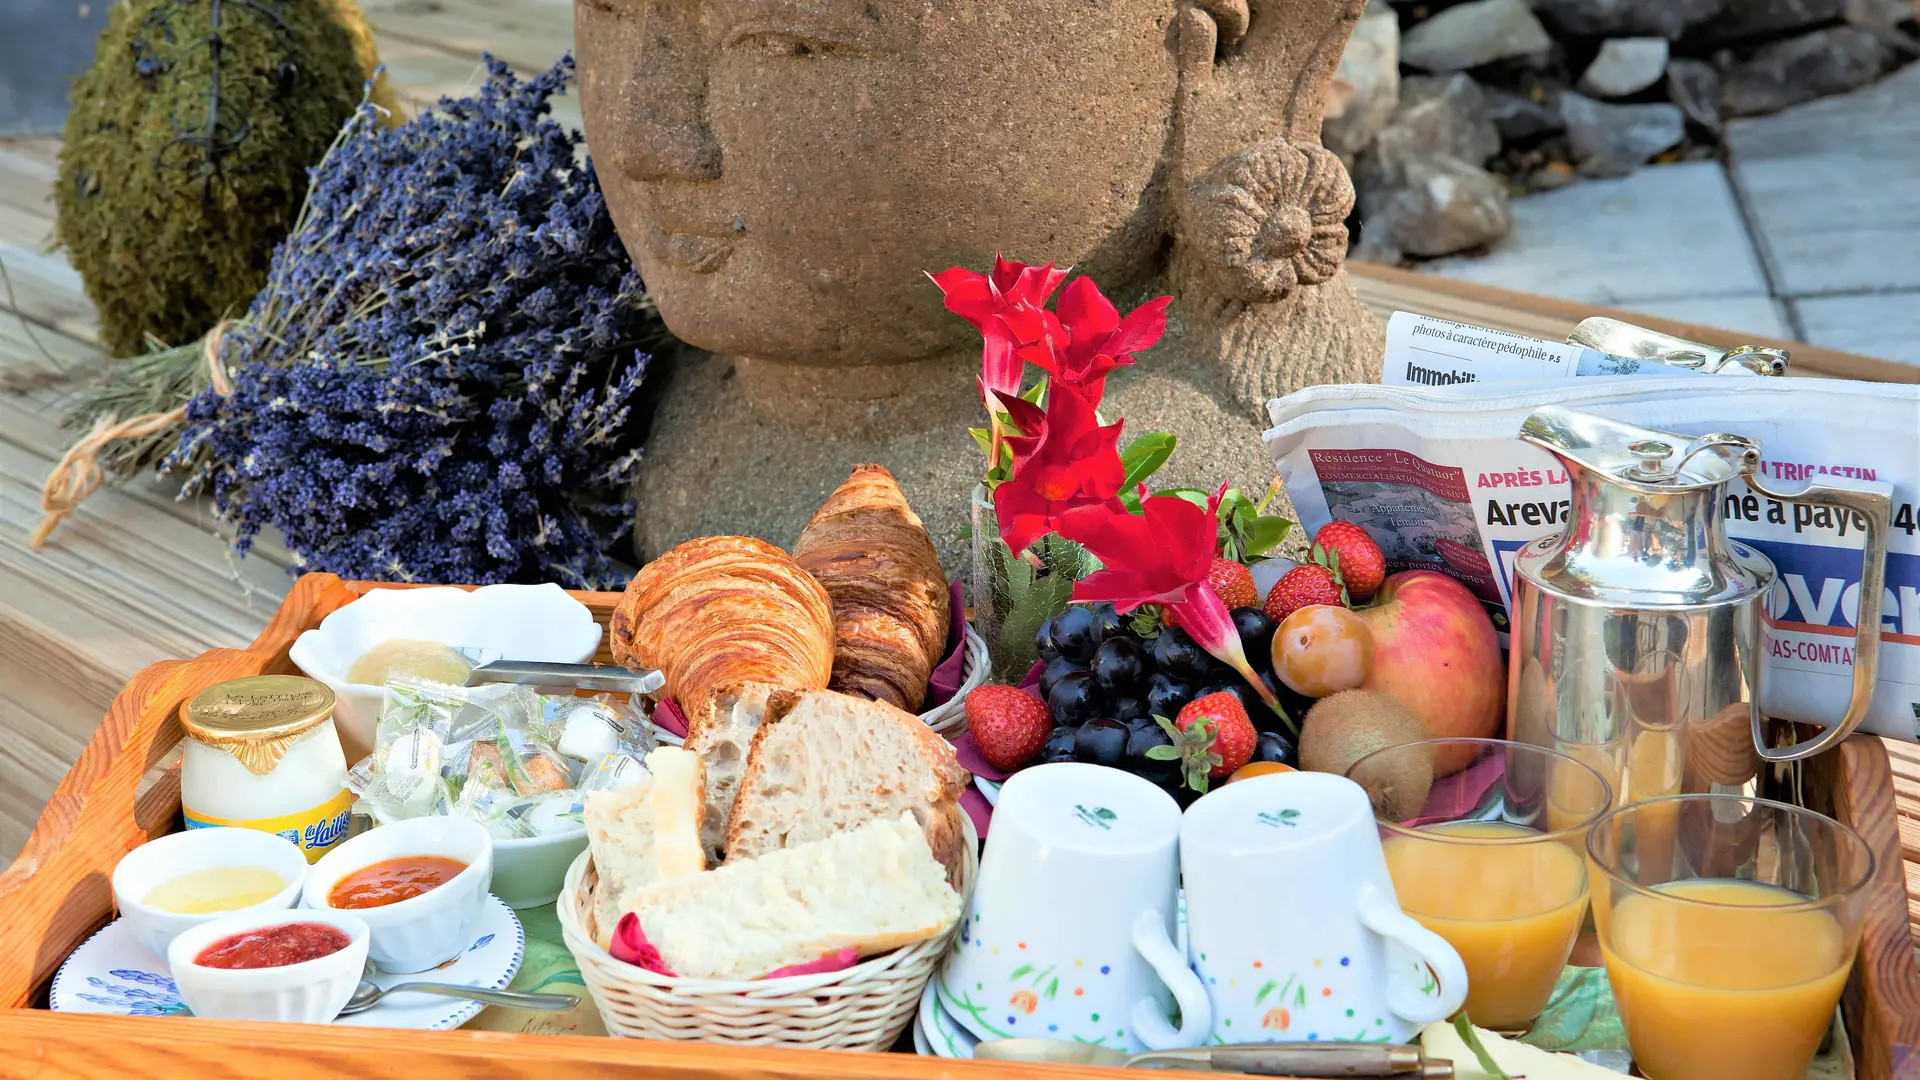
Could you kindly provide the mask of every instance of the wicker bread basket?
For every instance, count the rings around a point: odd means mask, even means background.
[[[969,625],[963,624],[964,635],[961,647],[964,651],[962,682],[951,697],[942,704],[918,715],[936,733],[951,739],[966,730],[964,703],[968,692],[985,682],[990,670],[989,656],[985,640]]]
[[[841,971],[752,981],[724,981],[663,976],[614,959],[588,933],[595,875],[590,851],[582,853],[570,867],[556,909],[563,935],[610,1035],[731,1045],[865,1051],[888,1050],[911,1023],[925,987],[948,951],[953,931],[874,957]],[[962,911],[978,870],[978,835],[964,814],[965,856]]]

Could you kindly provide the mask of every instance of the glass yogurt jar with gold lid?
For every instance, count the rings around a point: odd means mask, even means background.
[[[352,797],[345,785],[346,763],[333,720],[334,692],[320,682],[296,675],[264,675],[222,682],[200,693],[182,708],[182,722],[189,737],[183,747],[181,786],[183,815],[188,829],[219,826],[247,828],[279,834],[300,847],[311,863],[346,837]]]

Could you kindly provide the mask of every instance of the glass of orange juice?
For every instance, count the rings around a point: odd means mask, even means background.
[[[1829,1027],[1855,955],[1874,858],[1868,845],[1852,830],[1820,814],[1782,803],[1733,795],[1680,795],[1629,804],[1604,816],[1590,831],[1587,848],[1594,870],[1594,916],[1605,965],[1637,1067],[1652,1080],[1799,1080]]]
[[[1504,1030],[1525,1030],[1542,1011],[1579,935],[1588,905],[1588,874],[1583,848],[1586,830],[1610,808],[1613,792],[1594,768],[1563,753],[1523,743],[1481,739],[1432,739],[1377,751],[1356,761],[1347,774],[1372,794],[1389,872],[1402,909],[1451,944],[1464,960],[1468,975],[1467,1015],[1479,1026]]]

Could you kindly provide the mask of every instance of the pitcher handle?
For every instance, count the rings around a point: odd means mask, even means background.
[[[1848,737],[1861,722],[1871,702],[1876,683],[1887,539],[1891,522],[1891,498],[1868,483],[1841,477],[1825,476],[1790,490],[1769,488],[1761,480],[1756,466],[1743,470],[1749,488],[1760,495],[1783,502],[1831,507],[1855,513],[1865,524],[1866,543],[1863,550],[1855,638],[1855,650],[1850,703],[1842,720],[1808,742],[1774,749],[1767,745],[1758,703],[1751,714],[1752,736],[1759,755],[1768,762],[1793,761],[1815,756]]]
[[[1459,954],[1449,943],[1401,911],[1391,894],[1372,884],[1363,885],[1356,896],[1360,920],[1369,930],[1409,949],[1422,961],[1431,977],[1425,985],[1417,984],[1397,972],[1389,977],[1387,1002],[1389,1010],[1411,1023],[1423,1025],[1449,1018],[1466,1003],[1468,977]]]
[[[1136,1035],[1149,1050],[1187,1049],[1199,1046],[1207,1039],[1212,1027],[1211,1004],[1204,987],[1181,951],[1175,948],[1166,931],[1164,917],[1156,910],[1150,909],[1140,914],[1132,928],[1132,944],[1173,994],[1179,1008],[1180,1028],[1174,1028],[1161,1013],[1157,1002],[1149,997],[1135,1002],[1131,1019]]]

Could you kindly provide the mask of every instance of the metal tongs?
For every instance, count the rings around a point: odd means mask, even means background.
[[[471,686],[492,683],[503,683],[549,687],[571,687],[576,689],[636,694],[650,694],[664,687],[665,675],[655,670],[637,671],[616,665],[574,664],[497,660],[474,667],[468,674],[464,685]]]
[[[1748,345],[1726,350],[1606,317],[1594,317],[1582,320],[1568,336],[1568,342],[1616,356],[1630,357],[1708,374],[1743,376],[1781,376],[1787,373],[1789,353],[1786,349]]]

